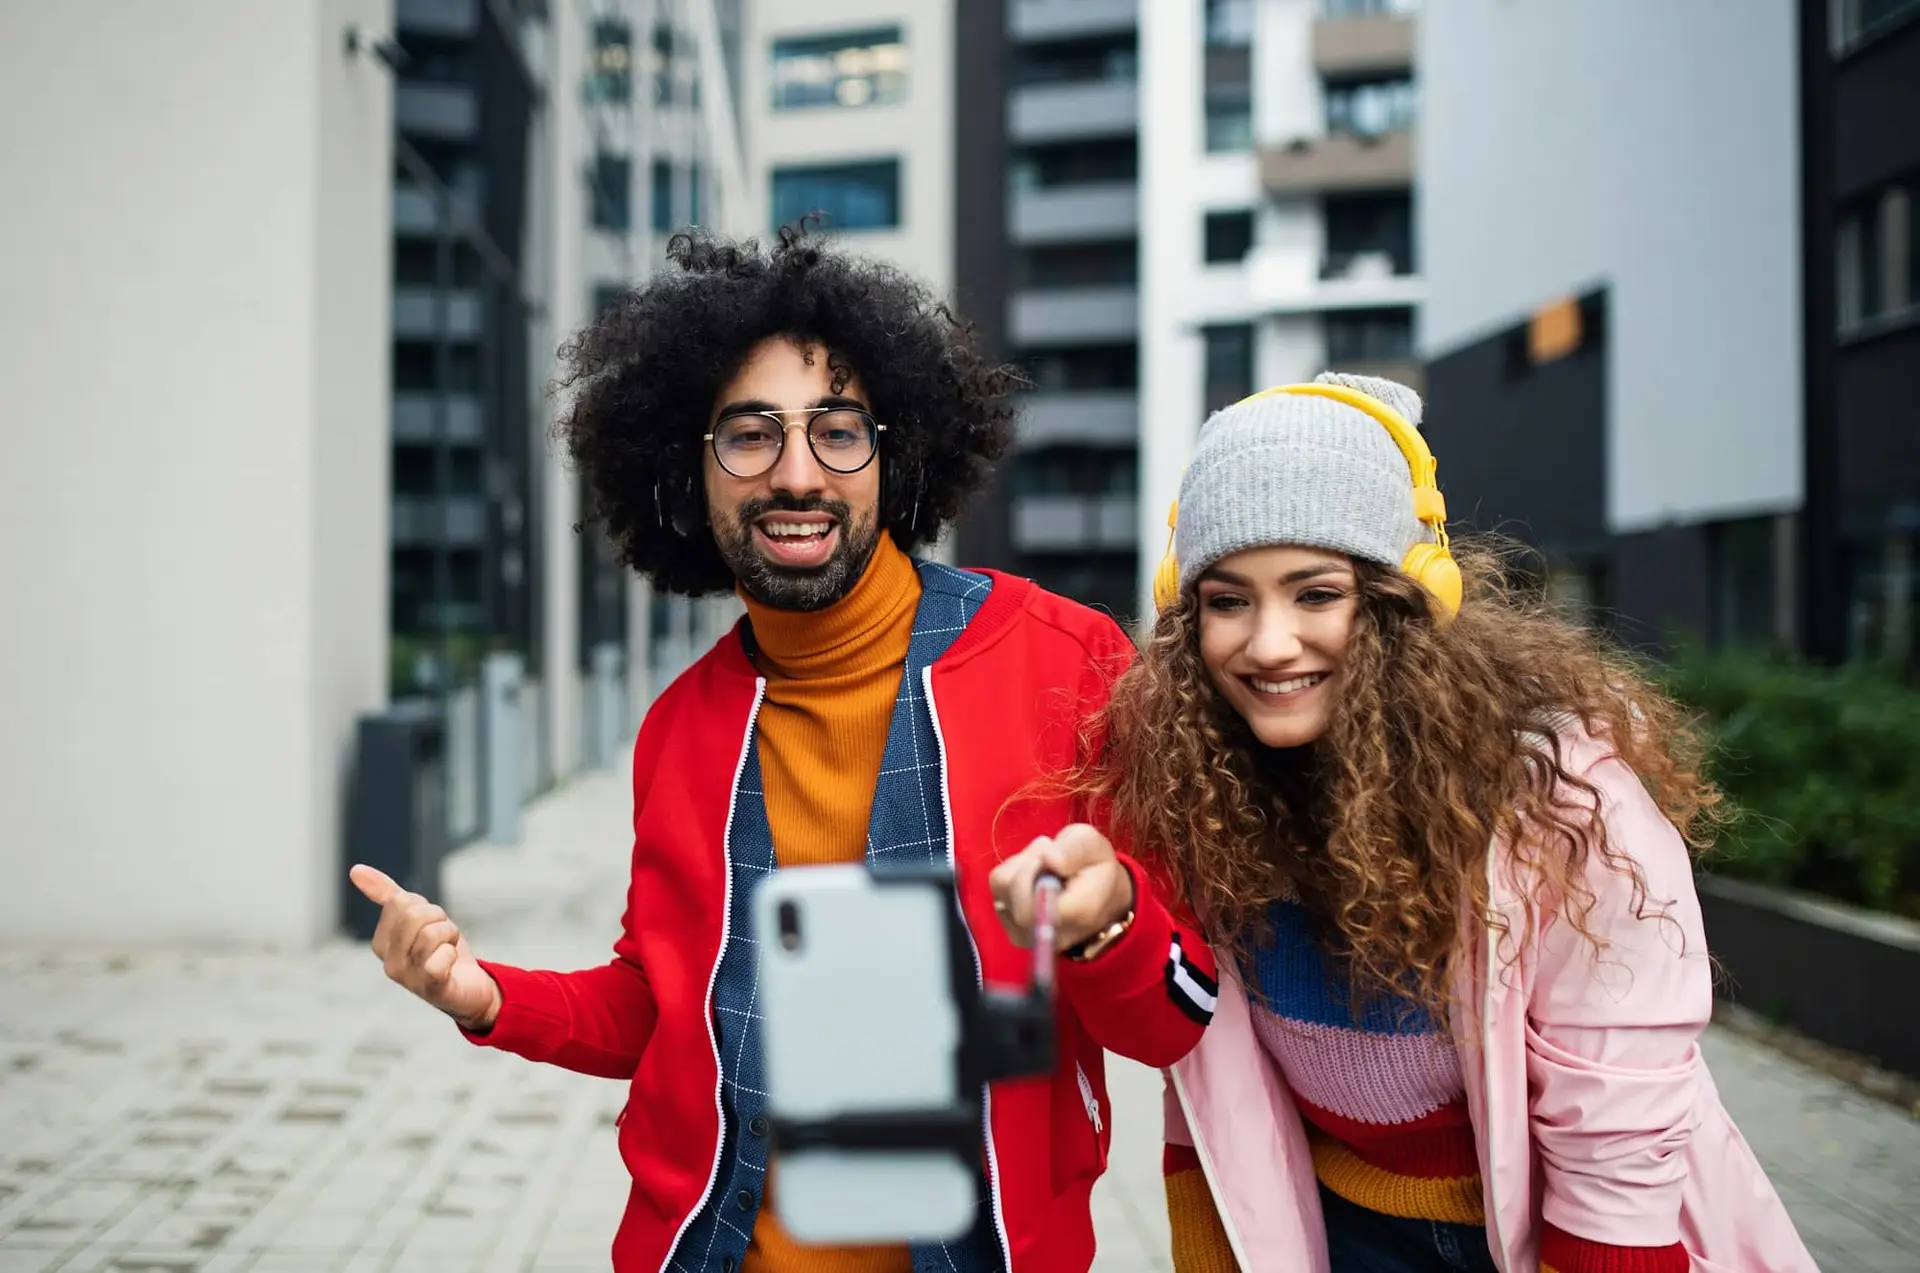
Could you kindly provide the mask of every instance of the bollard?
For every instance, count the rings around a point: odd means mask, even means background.
[[[524,674],[523,658],[516,652],[494,652],[485,657],[482,680],[482,736],[485,789],[485,839],[497,845],[517,845],[520,841],[520,820],[524,774],[525,719],[521,691]]]

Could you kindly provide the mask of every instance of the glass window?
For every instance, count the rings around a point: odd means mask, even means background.
[[[1016,357],[1013,361],[1023,366],[1036,391],[1095,391],[1137,388],[1138,379],[1138,350],[1136,345],[1123,345],[1079,347],[1035,352]]]
[[[655,158],[651,166],[651,227],[656,232],[669,233],[690,225],[701,224],[703,209],[703,173],[697,162],[685,167],[676,166],[666,159]]]
[[[1407,359],[1413,357],[1413,315],[1410,309],[1395,308],[1329,312],[1324,319],[1328,361],[1333,364],[1370,361]]]
[[[1134,284],[1138,279],[1138,246],[1133,239],[1123,241],[1063,244],[1021,251],[1015,256],[1013,278],[1015,288],[1050,289]]]
[[[1833,51],[1837,54],[1849,53],[1855,47],[1894,29],[1902,20],[1920,11],[1920,0],[1834,0],[1830,12]]]
[[[1118,81],[1131,82],[1138,80],[1139,66],[1135,33],[1129,32],[1119,36],[1087,38],[1020,45],[1013,50],[1009,81],[1015,86],[1055,83]]]
[[[622,233],[631,229],[631,160],[624,156],[601,154],[596,157],[593,169],[591,196],[592,222],[596,228]]]
[[[1335,18],[1377,16],[1403,16],[1415,14],[1420,7],[1419,0],[1321,0],[1321,16]]]
[[[1844,332],[1867,322],[1920,306],[1920,218],[1914,209],[1911,189],[1895,185],[1842,213],[1836,232],[1836,325]]]
[[[825,219],[824,228],[834,230],[890,229],[900,224],[900,161],[893,159],[844,164],[777,168],[771,178],[774,228],[793,223],[809,213],[822,213]]]
[[[1254,235],[1254,213],[1248,210],[1206,213],[1204,224],[1204,260],[1208,263],[1228,263],[1241,261],[1251,249]]]
[[[1251,85],[1217,85],[1210,84],[1207,89],[1204,106],[1205,148],[1208,153],[1247,151],[1252,145],[1252,114]]]
[[[1208,325],[1202,328],[1205,373],[1203,410],[1209,414],[1253,393],[1254,327],[1250,324]]]
[[[587,79],[585,88],[587,100],[591,102],[626,103],[631,100],[633,60],[631,26],[625,21],[603,19],[594,23]]]
[[[853,107],[894,104],[905,100],[907,85],[907,52],[898,26],[775,41],[773,50],[772,85],[774,110],[824,106]]]
[[[1374,135],[1412,126],[1415,120],[1416,96],[1413,82],[1409,77],[1328,84],[1326,90],[1326,111],[1327,131]]]
[[[1204,21],[1205,42],[1211,46],[1246,46],[1252,43],[1254,34],[1255,8],[1253,0],[1205,0]]]
[[[1127,137],[1031,146],[1016,152],[1010,165],[1010,185],[1017,190],[1032,190],[1086,184],[1136,181],[1138,177],[1137,138]]]
[[[1322,267],[1322,277],[1331,279],[1354,277],[1383,271],[1397,276],[1414,272],[1412,199],[1406,194],[1330,196],[1324,200],[1327,254]]]

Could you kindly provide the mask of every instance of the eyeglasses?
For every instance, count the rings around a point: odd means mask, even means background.
[[[780,462],[789,429],[802,428],[813,456],[824,469],[842,475],[859,472],[871,462],[877,450],[878,434],[886,429],[864,410],[841,407],[817,407],[775,412],[742,412],[725,417],[702,439],[709,442],[717,461],[726,472],[738,478],[756,478],[772,470]],[[782,417],[804,417],[793,423]]]

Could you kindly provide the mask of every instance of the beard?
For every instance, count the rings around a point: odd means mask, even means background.
[[[777,609],[804,612],[823,610],[846,596],[862,576],[879,540],[877,508],[856,522],[849,504],[839,501],[778,495],[769,499],[749,499],[737,507],[728,518],[714,522],[714,537],[720,553],[742,590],[758,602]],[[759,549],[753,525],[758,518],[773,511],[823,513],[836,520],[839,540],[832,555],[818,567],[794,568],[772,563]]]

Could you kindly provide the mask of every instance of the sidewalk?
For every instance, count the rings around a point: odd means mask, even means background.
[[[465,1046],[441,1019],[389,984],[365,949],[343,943],[307,953],[83,955],[0,949],[0,1273],[432,1273],[602,1270],[627,1185],[612,1139],[623,1088]],[[1716,1082],[1826,1270],[1908,1273],[1920,1268],[1920,1123],[1742,1038],[1716,1031],[1706,1043]],[[624,773],[583,777],[529,811],[523,847],[469,849],[448,865],[448,906],[488,957],[562,968],[604,960],[625,898],[627,793]],[[1094,1195],[1103,1273],[1170,1270],[1159,1180],[1158,1075],[1130,1063],[1114,1062],[1114,1165]]]

